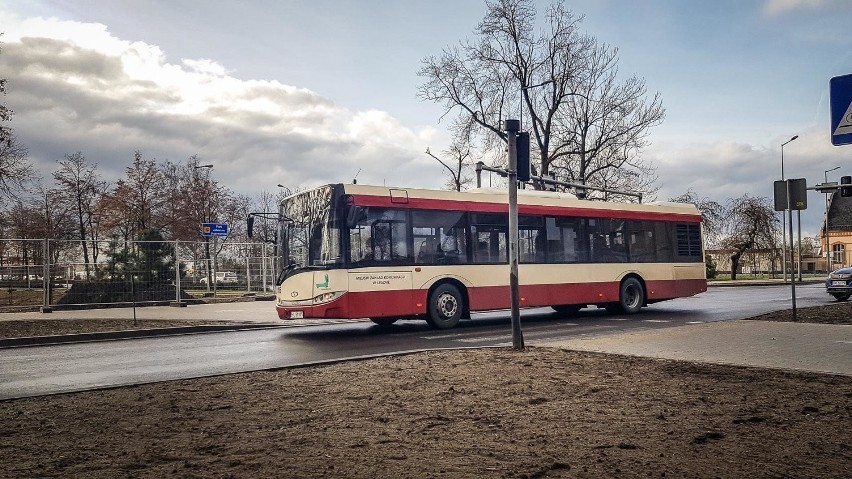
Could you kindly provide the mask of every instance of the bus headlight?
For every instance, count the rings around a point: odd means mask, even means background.
[[[326,292],[316,296],[312,298],[313,304],[321,304],[330,302],[338,298],[343,295],[343,292],[337,291],[333,292]]]

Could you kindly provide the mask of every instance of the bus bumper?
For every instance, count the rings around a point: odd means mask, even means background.
[[[285,320],[293,320],[317,318],[343,318],[347,317],[345,302],[343,298],[338,298],[337,300],[324,304],[318,305],[297,307],[276,305],[276,310],[280,319]]]

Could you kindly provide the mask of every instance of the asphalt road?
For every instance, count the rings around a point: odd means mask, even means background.
[[[449,331],[432,330],[423,321],[401,321],[389,328],[383,328],[366,321],[361,321],[307,326],[295,325],[266,329],[2,349],[0,353],[0,399],[42,395],[107,387],[278,368],[402,352],[432,349],[512,345],[508,311],[478,314]],[[632,316],[611,315],[602,310],[585,310],[575,317],[567,317],[546,309],[525,310],[521,315],[525,343],[529,345],[585,336],[654,329],[743,318],[771,311],[791,308],[790,288],[779,286],[716,287],[698,296],[655,304]],[[797,286],[797,305],[801,307],[825,304],[833,301],[819,284]],[[240,314],[257,315],[260,307],[272,308],[272,303],[250,303],[252,308],[240,309],[233,304],[214,306],[228,309],[229,319],[239,319]],[[210,315],[212,309],[190,307],[174,313],[182,315]]]

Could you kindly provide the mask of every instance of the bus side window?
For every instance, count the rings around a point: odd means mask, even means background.
[[[538,216],[525,216],[519,216],[519,262],[524,263],[542,263],[546,261],[544,238],[544,221],[542,217]]]
[[[474,240],[477,246],[474,252],[473,262],[480,264],[506,263],[508,261],[507,248],[508,242],[507,231],[501,228],[474,225],[472,228]]]
[[[467,214],[462,211],[441,211],[419,210],[412,212],[412,231],[416,263],[427,264],[460,264],[467,263]]]
[[[410,261],[408,237],[408,229],[407,212],[403,210],[379,208],[359,208],[359,214],[353,216],[358,222],[351,226],[349,232],[350,253],[351,261],[355,262],[366,261],[389,261],[406,262]]]
[[[643,221],[635,220],[629,222],[629,253],[631,262],[657,262],[657,257],[654,230],[654,223],[650,221]]]
[[[589,237],[591,245],[591,261],[601,263],[614,263],[625,262],[628,260],[624,234],[625,221],[618,219],[589,219]]]
[[[554,263],[583,263],[588,261],[590,249],[586,235],[588,218],[553,218],[547,217],[546,222],[547,246],[547,261]]]

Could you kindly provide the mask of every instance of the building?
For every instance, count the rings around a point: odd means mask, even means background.
[[[826,218],[821,231],[821,246],[824,252],[827,244],[831,270],[852,265],[852,197],[842,197],[837,191],[830,195]]]

